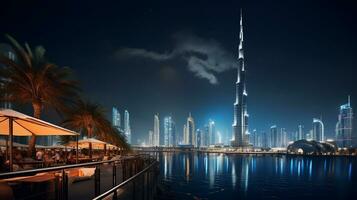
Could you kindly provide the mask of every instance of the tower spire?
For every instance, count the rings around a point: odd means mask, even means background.
[[[348,106],[350,106],[350,95],[348,95]]]
[[[243,21],[242,17],[243,19],[242,14],[242,10],[241,8],[240,19],[240,28],[239,41],[240,39],[239,44],[239,57],[238,57],[239,59],[244,58],[243,45],[243,23],[242,19]]]

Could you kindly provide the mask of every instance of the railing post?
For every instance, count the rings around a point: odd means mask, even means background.
[[[112,173],[113,175],[112,183],[113,187],[117,185],[116,184],[117,171],[115,162],[113,162],[113,166],[112,171],[113,169]]]
[[[68,200],[68,175],[67,173],[63,168],[62,173],[62,199],[64,200]]]
[[[116,186],[117,168],[115,162],[113,162],[113,181],[112,182],[114,188]],[[115,190],[113,196],[113,200],[116,200],[117,198],[117,190]]]
[[[101,166],[97,165],[95,171],[95,181],[94,179],[95,183],[95,196],[99,196],[100,194],[100,167]]]
[[[126,171],[125,173],[126,170],[126,165],[125,158],[122,162],[122,182],[126,181],[125,180]]]
[[[59,173],[55,173],[55,199],[57,200],[61,200],[61,193],[62,189],[61,182],[61,177]]]
[[[146,188],[145,186],[146,190],[146,200],[150,199],[149,198],[149,187],[148,176],[148,172],[145,172],[145,184]]]
[[[132,191],[133,195],[133,200],[135,200],[135,180],[133,180],[133,193]]]
[[[145,198],[145,178],[144,174],[140,175],[142,176],[142,200],[146,199]]]

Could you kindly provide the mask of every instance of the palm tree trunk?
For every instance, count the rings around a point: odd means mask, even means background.
[[[90,127],[87,128],[88,137],[89,139],[92,138],[92,128]],[[89,158],[92,159],[92,144],[90,141],[89,146]]]
[[[29,142],[29,147],[28,156],[33,157],[35,156],[35,153],[36,137],[35,135],[32,135]],[[37,102],[34,102],[32,103],[34,115],[32,115],[36,118],[40,119],[41,114],[41,110],[42,106],[41,103]]]

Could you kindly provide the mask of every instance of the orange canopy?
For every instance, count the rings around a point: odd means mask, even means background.
[[[50,123],[24,114],[10,109],[0,109],[0,135],[9,135],[9,118],[13,119],[13,136],[29,136],[34,135],[39,136],[43,136],[66,135],[79,135],[75,132]]]

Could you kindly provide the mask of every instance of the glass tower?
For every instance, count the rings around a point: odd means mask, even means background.
[[[184,136],[185,144],[189,144],[195,146],[196,146],[196,142],[195,125],[194,120],[191,115],[191,113],[189,113],[189,117],[187,119],[186,130],[185,130],[186,132]]]
[[[312,139],[316,141],[322,141],[326,140],[324,138],[324,125],[321,119],[313,118],[313,126]]]
[[[208,130],[209,140],[208,146],[211,145],[215,145],[216,143],[216,137],[215,122],[213,120],[209,120]]]
[[[130,121],[129,112],[126,110],[125,109],[124,116],[124,133],[127,139],[127,141],[130,145],[132,141],[131,140],[131,134]]]
[[[113,107],[112,110],[112,125],[118,129],[121,127],[121,116],[119,110],[115,107]]]
[[[176,146],[176,137],[175,128],[175,124],[171,116],[168,116],[164,118],[164,143],[165,147],[172,147]]]
[[[340,106],[340,112],[338,116],[338,121],[336,125],[336,138],[338,146],[342,148],[348,148],[352,146],[352,141],[353,121],[353,111],[350,102],[350,95],[348,98],[348,103]]]
[[[159,115],[157,114],[155,115],[154,116],[154,125],[153,140],[153,145],[156,146],[160,146],[160,126]]]

